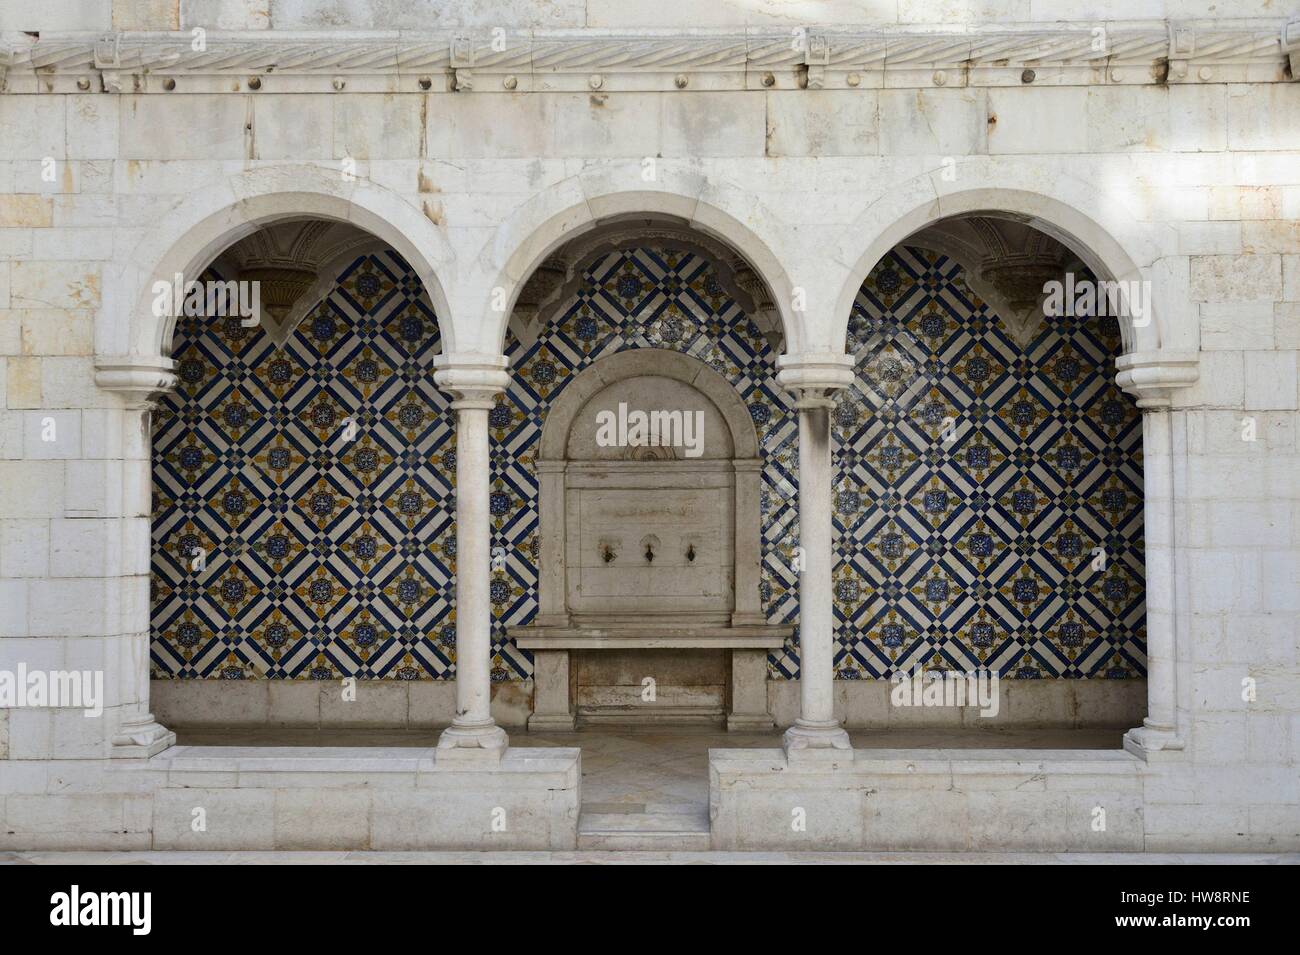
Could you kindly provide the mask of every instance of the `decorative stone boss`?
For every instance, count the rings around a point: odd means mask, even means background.
[[[537,462],[540,524],[539,611],[532,626],[509,628],[518,645],[534,652],[535,701],[529,729],[568,730],[580,722],[709,722],[724,718],[728,729],[771,728],[766,695],[766,656],[793,632],[790,626],[768,626],[759,600],[761,459],[749,410],[726,380],[697,359],[670,350],[636,349],[598,359],[565,388],[544,423]]]

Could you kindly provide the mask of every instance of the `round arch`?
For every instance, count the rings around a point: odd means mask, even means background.
[[[871,269],[892,249],[928,226],[956,216],[976,214],[1013,219],[1034,227],[1062,243],[1101,279],[1116,281],[1142,281],[1141,261],[1148,265],[1156,256],[1149,248],[1139,261],[1108,230],[1073,204],[1039,193],[1015,188],[981,187],[936,196],[931,189],[926,195],[921,188],[905,189],[870,205],[846,231],[840,257],[850,267],[848,277],[837,298],[833,334],[843,348],[856,294]],[[1127,318],[1120,321],[1125,353],[1158,350],[1161,340],[1159,310],[1153,306],[1151,320],[1138,327]],[[864,246],[856,237],[871,235]]]
[[[448,298],[437,275],[453,273],[454,254],[444,235],[420,211],[395,192],[363,180],[344,181],[336,170],[310,165],[296,164],[246,171],[197,192],[162,219],[158,226],[136,245],[107,294],[97,341],[99,355],[168,358],[176,316],[153,314],[153,286],[158,281],[172,282],[178,273],[188,280],[196,277],[229,246],[267,224],[290,218],[319,218],[349,222],[396,250],[416,271],[436,312],[445,353],[455,350],[454,327],[449,318]]]
[[[734,458],[739,459],[756,459],[759,455],[758,437],[748,408],[728,381],[700,360],[688,355],[664,349],[636,348],[611,354],[598,359],[580,373],[563,390],[547,414],[538,445],[538,461],[560,461],[566,458],[569,434],[576,417],[589,400],[609,385],[628,378],[651,375],[678,381],[693,387],[714,404],[725,420],[731,435]]]
[[[751,194],[728,185],[659,167],[659,188],[641,181],[640,164],[623,176],[608,173],[595,184],[575,177],[533,197],[497,227],[489,244],[495,271],[483,281],[486,302],[469,313],[485,315],[482,349],[499,352],[503,348],[508,322],[521,290],[536,268],[551,254],[576,236],[606,224],[622,221],[657,220],[681,224],[719,242],[737,253],[766,285],[780,318],[788,353],[799,353],[807,336],[798,315],[792,310],[793,283],[768,237],[777,238],[784,231],[773,215]]]

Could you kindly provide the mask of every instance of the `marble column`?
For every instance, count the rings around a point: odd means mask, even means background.
[[[1167,399],[1139,398],[1138,404],[1142,412],[1143,442],[1144,522],[1147,658],[1148,712],[1141,725],[1126,733],[1125,746],[1150,751],[1184,748],[1177,727],[1176,688],[1176,671],[1174,506],[1171,413]]]
[[[456,715],[439,740],[440,758],[467,756],[498,759],[507,747],[507,733],[494,722],[490,709],[491,693],[490,537],[489,491],[491,482],[488,414],[509,382],[505,358],[438,356],[435,382],[454,397],[451,407],[457,415],[456,562]]]
[[[1174,517],[1175,495],[1172,426],[1172,393],[1198,380],[1197,356],[1193,353],[1157,351],[1122,355],[1116,361],[1118,384],[1135,397],[1143,416],[1143,460],[1148,712],[1142,725],[1131,730],[1124,737],[1125,748],[1139,755],[1184,749],[1184,741],[1179,731],[1176,687],[1178,606],[1176,566],[1179,558]]]
[[[789,758],[820,754],[840,759],[853,758],[848,734],[834,715],[833,646],[834,619],[833,600],[833,572],[834,566],[832,509],[833,465],[829,414],[835,403],[830,395],[853,381],[852,356],[832,355],[810,358],[782,356],[778,381],[795,395],[799,418],[799,473],[798,477],[800,605],[799,625],[800,655],[800,715],[784,736],[784,745]]]

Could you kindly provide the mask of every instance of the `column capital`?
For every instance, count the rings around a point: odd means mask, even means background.
[[[176,382],[175,365],[171,358],[156,356],[122,355],[98,357],[95,364],[95,382],[100,388],[121,394],[129,407],[143,410],[152,408],[158,397],[174,388]]]
[[[1193,385],[1199,378],[1199,360],[1197,352],[1156,350],[1124,354],[1116,358],[1117,382],[1122,390],[1136,397],[1138,407],[1144,411],[1168,410],[1172,401],[1172,392]]]
[[[834,403],[832,396],[834,392],[852,386],[855,377],[854,368],[856,362],[853,356],[843,353],[828,352],[778,356],[777,362],[778,370],[777,380],[781,386],[796,396],[796,407],[832,407]]]
[[[495,404],[496,396],[505,391],[511,382],[508,370],[509,360],[505,355],[490,355],[461,353],[436,355],[434,359],[435,371],[434,379],[439,388],[452,394],[455,399],[452,408],[484,408],[490,410]]]

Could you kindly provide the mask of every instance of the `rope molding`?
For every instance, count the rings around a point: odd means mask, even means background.
[[[1193,82],[1278,82],[1300,74],[1300,21],[1244,27],[1110,24],[1094,27],[994,28],[957,32],[905,28],[871,31],[798,30],[656,34],[597,31],[547,31],[422,34],[402,32],[231,32],[10,34],[0,36],[0,90],[12,93],[77,92],[173,92],[462,91],[861,88],[1023,85],[1094,85]]]

